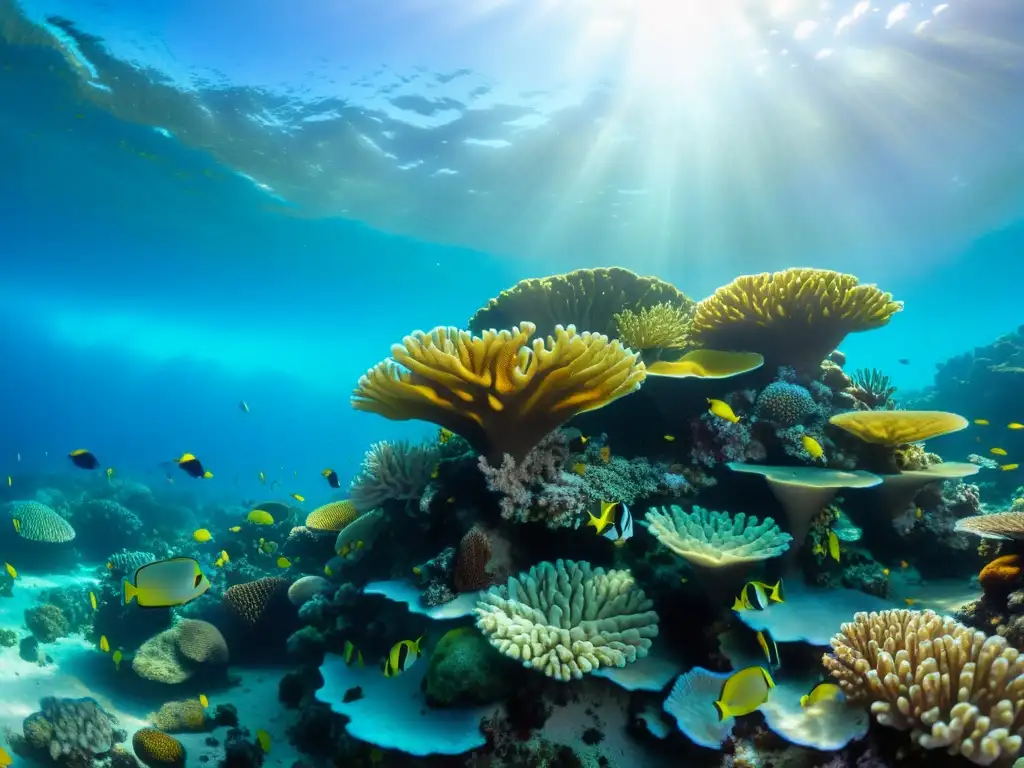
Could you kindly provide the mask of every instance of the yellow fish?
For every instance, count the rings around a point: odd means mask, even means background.
[[[393,646],[384,661],[382,667],[384,677],[394,677],[410,668],[422,654],[420,646],[424,636],[420,636],[416,641],[407,640],[400,641]]]
[[[614,511],[620,502],[612,502],[602,501],[600,508],[600,515],[598,518],[588,511],[589,520],[586,525],[595,528],[597,534],[600,535],[614,522]]]
[[[1015,470],[1019,468],[1019,464],[1015,463],[1007,464],[1000,466],[1001,471],[1010,471]]]
[[[802,445],[805,451],[815,460],[822,458],[824,454],[824,451],[821,445],[812,437],[806,434],[801,437]]]
[[[922,519],[924,512],[922,508],[920,507],[916,507],[915,510],[915,518],[919,520]]]
[[[828,536],[828,546],[829,556],[834,560],[838,562],[840,559],[840,547],[839,540],[834,531],[830,530]]]
[[[324,568],[324,572],[325,576],[329,577],[333,576],[333,571],[329,565],[325,565]]]
[[[723,684],[719,698],[713,703],[720,721],[749,714],[755,711],[766,702],[775,684],[769,672],[759,665],[755,665],[735,672]]]
[[[211,532],[207,529],[202,528],[195,530],[192,536],[195,541],[201,543],[209,542],[213,538]]]
[[[6,767],[11,765],[13,761],[9,753],[2,747],[0,747],[0,766]]]
[[[740,419],[735,414],[729,404],[721,400],[709,398],[706,399],[709,404],[709,411],[713,414],[717,416],[733,423],[737,423]]]
[[[437,479],[439,476],[440,467],[440,463],[436,463],[431,471],[430,478],[433,479]]]
[[[212,472],[207,470],[203,473],[202,477],[205,479],[210,479],[214,477],[214,476]]]
[[[235,526],[228,528],[229,532],[236,533],[237,533],[241,531],[241,526]]]
[[[126,577],[124,581],[124,604],[128,605],[134,600],[142,607],[168,607],[185,604],[203,595],[210,588],[210,582],[202,572],[198,562],[193,558],[177,557],[149,563],[138,569],[135,575],[136,583],[132,584]]]
[[[890,574],[890,569],[888,568],[884,568],[883,567],[882,572],[884,576],[889,576]]]
[[[905,598],[904,601],[908,607],[913,605],[919,602],[919,600],[914,598]]]
[[[756,638],[760,647],[765,655],[771,669],[777,669],[781,664],[776,643],[767,630],[757,631]]]
[[[226,550],[222,550],[220,553],[220,559],[225,563],[229,562],[231,560],[230,559]]]
[[[1024,424],[1016,422],[1012,422],[1007,425],[1009,429],[1013,430],[1017,430],[1024,429]]]
[[[16,533],[20,534],[21,530],[21,521],[17,518],[13,518],[12,523]]]
[[[106,653],[110,651],[109,643],[105,635],[101,635],[99,643],[99,647],[102,652]]]
[[[268,732],[263,729],[258,729],[256,733],[256,738],[259,745],[265,754],[269,754],[271,747],[271,738]]]
[[[291,562],[284,556],[277,557],[276,563],[278,567],[283,569],[287,568],[291,566]]]
[[[414,566],[412,569],[413,574],[417,576],[423,575],[422,574],[422,568],[419,566]]]
[[[1000,456],[1007,456],[1007,450],[998,447],[994,447],[989,450],[992,454]]]
[[[587,468],[585,463],[579,462],[574,464],[572,468],[574,473],[580,476],[584,476]]]
[[[13,579],[19,578],[16,569],[9,563],[5,563],[5,568],[8,575]]]
[[[443,445],[448,443],[454,435],[452,431],[445,428],[440,428],[438,436],[438,442]]]
[[[247,520],[252,523],[258,525],[272,525],[274,522],[272,515],[264,510],[257,509],[249,512],[247,516]]]
[[[822,701],[830,701],[835,700],[843,696],[842,692],[839,686],[833,683],[827,682],[820,682],[812,688],[810,692],[801,697],[800,702],[801,707],[805,708]]]
[[[90,591],[89,596],[90,604],[93,611],[98,611],[98,605],[96,596],[94,592]]]
[[[351,666],[355,662],[360,668],[364,666],[364,662],[362,654],[350,641],[346,640],[343,647],[343,658],[347,666]]]
[[[989,425],[989,420],[985,419],[975,419],[973,423],[977,425]]]
[[[114,473],[114,472],[113,468],[107,468],[106,471],[106,476],[109,482],[111,480]]]
[[[599,456],[604,463],[609,463],[611,456],[611,451],[609,446],[604,446],[599,449]]]
[[[292,493],[290,497],[299,502],[304,502],[305,498],[301,495],[296,493]]]
[[[674,435],[669,434],[665,434],[663,437],[664,440],[668,442],[673,442],[677,439]]]
[[[122,650],[118,649],[113,652],[112,659],[115,666],[115,671],[119,671],[120,664],[123,658]]]
[[[205,694],[200,693],[198,698],[203,708],[209,708],[209,700]]]
[[[259,475],[259,480],[262,485],[266,485],[266,477],[264,472],[260,470]]]

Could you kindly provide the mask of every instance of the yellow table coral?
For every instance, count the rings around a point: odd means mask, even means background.
[[[856,614],[831,641],[832,653],[824,655],[823,662],[851,702],[868,702],[879,724],[910,732],[913,739],[926,749],[943,749],[983,767],[1016,756],[1021,747],[1024,728],[1024,658],[1001,637],[990,637],[931,611],[903,610]]]
[[[850,333],[878,328],[887,324],[894,314],[902,309],[902,303],[893,301],[891,295],[872,285],[860,285],[856,277],[831,270],[792,268],[779,272],[740,276],[697,304],[690,328],[690,340],[694,344],[715,349],[759,352],[765,356],[767,366],[790,365],[815,368]]]
[[[376,413],[392,420],[418,419],[435,423],[465,438],[477,451],[498,459],[505,453],[519,460],[546,434],[579,413],[598,409],[637,389],[647,373],[638,355],[600,334],[577,333],[574,327],[556,326],[553,338],[531,340],[536,327],[527,321],[510,330],[485,332],[478,337],[454,328],[437,327],[430,333],[416,332],[392,347],[392,356],[368,371],[361,379],[351,399],[354,409]]]

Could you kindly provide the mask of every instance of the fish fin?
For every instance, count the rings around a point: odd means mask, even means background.
[[[133,599],[137,598],[137,588],[131,583],[129,579],[125,578],[123,579],[124,601],[124,605],[129,605]]]
[[[801,707],[805,708],[808,706],[809,700],[809,695],[803,695],[800,699],[800,703]]]
[[[727,709],[723,701],[715,701],[713,703],[716,710],[718,714],[719,721],[721,722],[725,720],[731,716]]]
[[[420,645],[424,638],[424,635],[422,635],[415,641],[414,646],[415,652],[418,657],[422,655],[422,651]]]

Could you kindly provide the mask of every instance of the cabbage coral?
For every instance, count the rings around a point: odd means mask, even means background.
[[[868,702],[879,724],[907,731],[925,749],[944,749],[951,755],[961,755],[977,765],[985,766],[1014,757],[1021,749],[1024,726],[1024,658],[1001,637],[990,637],[931,611],[891,610],[877,613],[859,613],[831,639],[832,653],[823,656],[823,663],[851,702]]]
[[[770,516],[760,523],[757,517],[739,513],[734,516],[726,512],[710,511],[697,506],[689,513],[676,505],[663,509],[651,508],[645,516],[648,528],[661,544],[697,567],[713,568],[750,563],[779,556],[788,549],[792,538],[781,530]]]
[[[636,584],[629,571],[592,568],[588,562],[559,561],[539,564],[517,578],[510,578],[505,589],[492,588],[476,606],[477,625],[494,647],[507,656],[560,681],[575,679],[602,667],[622,667],[646,656],[658,629],[658,617],[644,593]]]

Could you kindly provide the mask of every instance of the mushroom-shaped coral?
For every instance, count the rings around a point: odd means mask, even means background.
[[[1024,512],[1012,512],[1007,512],[969,516],[959,519],[955,524],[955,531],[973,534],[983,538],[1002,540],[1024,540]]]
[[[894,519],[905,512],[917,494],[926,484],[948,480],[959,480],[977,473],[981,469],[978,465],[966,462],[940,462],[918,470],[903,471],[898,474],[881,474],[882,483],[879,489],[884,501],[885,508]]]
[[[960,755],[983,767],[1015,756],[1021,748],[1024,725],[1024,658],[1001,637],[988,637],[953,620],[930,611],[893,610],[876,613],[859,613],[831,639],[832,653],[823,655],[823,663],[851,702],[868,702],[879,724],[910,732],[913,739],[926,749],[946,749],[949,754]]]
[[[677,505],[662,509],[652,508],[645,515],[647,528],[662,545],[687,560],[701,579],[706,590],[715,590],[712,599],[716,600],[734,594],[751,567],[761,561],[779,556],[789,547],[792,540],[789,534],[783,533],[770,516],[760,523],[757,517],[739,513],[734,516],[725,512],[711,511],[696,506],[688,513]]]
[[[638,389],[646,374],[639,356],[606,336],[556,326],[551,337],[530,341],[537,326],[525,321],[508,331],[484,331],[480,338],[454,328],[438,327],[428,334],[417,331],[392,347],[392,357],[369,370],[360,380],[351,400],[354,408],[397,420],[419,419],[435,423],[465,438],[478,452],[500,459],[504,453],[521,460],[539,440],[575,415],[602,407]]]
[[[544,562],[509,580],[506,589],[493,588],[482,596],[476,607],[477,625],[492,644],[505,655],[560,681],[568,681],[603,667],[622,667],[646,655],[658,630],[658,617],[644,593],[636,584],[629,571],[592,568],[589,563],[559,560],[555,563]]]
[[[659,360],[647,365],[647,375],[680,378],[723,379],[740,375],[760,368],[765,360],[761,354],[749,352],[730,352],[706,349],[696,349],[675,360]]]
[[[541,337],[553,334],[557,325],[568,326],[572,324],[583,331],[604,334],[612,338],[619,337],[619,325],[615,315],[628,311],[636,314],[644,309],[666,304],[677,309],[681,317],[689,317],[695,305],[692,300],[673,286],[655,277],[642,277],[626,269],[614,267],[576,270],[565,274],[523,280],[491,300],[470,319],[469,329],[476,334],[488,329],[509,327],[526,317],[537,325]]]
[[[73,540],[76,534],[70,523],[49,507],[42,503],[30,502],[16,502],[11,511],[11,517],[13,521],[15,531],[23,538],[32,541],[50,543],[65,543]]]
[[[186,755],[184,747],[178,739],[154,728],[142,728],[135,733],[132,739],[133,750],[141,762],[149,768],[180,768],[185,765]]]
[[[726,465],[734,471],[760,475],[764,477],[773,493],[786,512],[791,533],[795,541],[794,554],[802,545],[813,520],[840,489],[870,487],[883,482],[879,476],[864,471],[842,471],[816,467],[794,466],[768,466],[748,464],[740,462],[731,462]]]
[[[829,270],[794,268],[779,272],[740,276],[697,304],[690,331],[691,341],[696,345],[717,349],[762,352],[768,366],[791,365],[816,369],[822,360],[840,344],[847,334],[883,327],[903,305],[873,285],[860,285],[857,277]]]
[[[348,500],[341,500],[327,503],[316,508],[308,514],[304,524],[306,528],[314,531],[337,532],[341,530],[358,516],[358,512],[354,504]]]
[[[984,566],[979,573],[979,582],[986,593],[1007,594],[1018,586],[1022,575],[1022,557],[1016,553],[995,558]]]
[[[852,411],[836,415],[830,418],[830,423],[847,431],[865,442],[894,448],[900,445],[919,442],[964,429],[968,424],[966,419],[954,413],[938,411],[881,410],[879,411]]]

